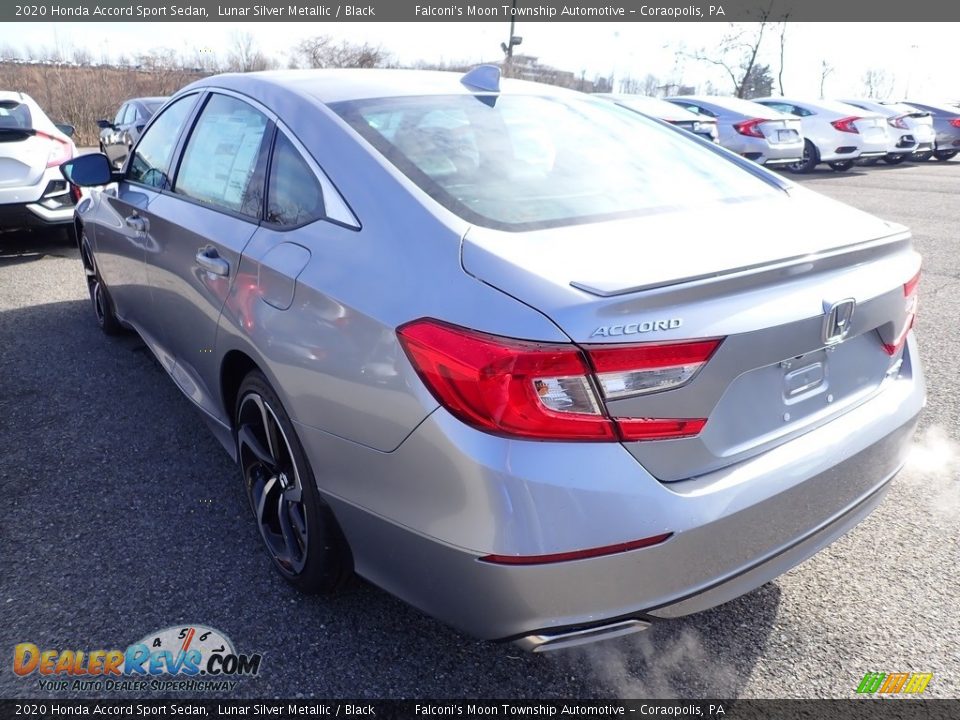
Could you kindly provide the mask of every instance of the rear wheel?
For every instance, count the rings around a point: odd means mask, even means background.
[[[263,541],[271,560],[284,578],[300,590],[309,593],[332,593],[342,588],[352,576],[352,561],[348,545],[330,508],[320,497],[313,474],[292,424],[279,399],[262,373],[253,370],[241,383],[235,413],[238,453],[247,495]]]
[[[84,233],[81,237],[80,249],[81,257],[89,293],[96,320],[101,330],[108,335],[117,335],[123,333],[123,328],[115,314],[114,307],[107,288],[97,269],[88,238]]]
[[[854,160],[843,160],[845,161],[830,162],[828,164],[831,169],[837,172],[844,172],[850,170],[854,164]]]
[[[815,145],[809,140],[805,140],[804,145],[803,157],[801,161],[787,166],[792,172],[801,173],[808,173],[812,171],[819,162],[819,154]]]
[[[896,165],[902,163],[906,160],[908,156],[904,155],[889,155],[882,158],[885,163],[891,165]]]
[[[948,161],[957,155],[959,151],[950,150],[948,151],[935,151],[934,154],[935,159],[939,161]]]

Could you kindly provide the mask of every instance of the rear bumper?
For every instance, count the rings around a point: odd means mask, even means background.
[[[68,225],[72,222],[75,206],[71,205],[55,209],[48,208],[39,202],[33,203],[7,204],[0,204],[0,232],[14,230],[49,227],[53,226]]]
[[[703,610],[756,588],[809,557],[861,521],[880,500],[886,485],[903,463],[925,393],[912,335],[901,374],[870,400],[825,425],[754,458],[690,480],[664,484],[653,479],[621,445],[517,442],[485,435],[462,425],[442,410],[435,411],[394,453],[370,453],[300,425],[298,430],[314,466],[326,468],[322,487],[351,545],[359,574],[422,610],[473,635],[487,639],[513,639],[599,625],[628,618],[673,617]],[[652,547],[582,560],[525,566],[495,564],[478,559],[486,555],[538,555],[611,545],[672,531],[670,539]]]

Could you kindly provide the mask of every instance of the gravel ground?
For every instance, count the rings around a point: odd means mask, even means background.
[[[472,641],[366,584],[335,600],[299,596],[273,572],[260,544],[235,470],[194,410],[134,336],[107,340],[94,326],[75,250],[53,238],[0,236],[0,484],[4,509],[0,525],[0,697],[43,697],[36,680],[14,677],[10,661],[14,644],[27,641],[46,647],[89,649],[123,647],[153,631],[182,623],[200,623],[224,630],[240,651],[264,653],[261,675],[238,686],[235,697],[744,697],[850,697],[865,672],[926,671],[936,674],[925,695],[944,698],[960,696],[960,581],[957,574],[960,498],[960,380],[956,358],[960,357],[960,261],[956,232],[960,218],[960,161],[834,172],[825,169],[801,180],[806,186],[911,227],[925,259],[918,330],[927,371],[929,402],[911,461],[878,511],[851,533],[806,563],[746,597],[699,615],[657,625],[642,636],[546,657],[521,655],[515,648]]]

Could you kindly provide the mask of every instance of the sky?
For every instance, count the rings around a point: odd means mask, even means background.
[[[122,53],[132,56],[152,48],[169,48],[190,56],[197,47],[225,57],[236,33],[250,33],[263,51],[285,61],[291,47],[303,38],[320,34],[382,46],[401,62],[427,61],[476,62],[501,59],[500,43],[508,38],[508,23],[416,23],[188,23],[74,23],[5,23],[0,29],[0,46],[86,48],[98,59],[105,47],[115,55]],[[863,74],[870,69],[884,71],[891,84],[890,99],[960,99],[960,85],[955,76],[957,25],[953,23],[790,23],[787,29],[784,82],[786,95],[819,97],[822,61],[835,68],[825,81],[825,96],[863,95]],[[678,49],[714,54],[729,27],[727,23],[681,23],[517,22],[515,33],[523,37],[523,43],[515,52],[536,56],[543,63],[579,74],[643,78],[650,72],[664,82],[681,82],[702,88],[708,81],[725,93],[732,88],[723,72],[710,64],[678,56]],[[769,63],[775,77],[779,66],[779,38],[776,31],[768,32],[760,62]]]

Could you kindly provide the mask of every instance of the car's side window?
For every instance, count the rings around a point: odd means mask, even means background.
[[[763,105],[782,113],[796,115],[794,106],[780,102],[764,102]]]
[[[278,132],[275,143],[268,185],[268,196],[266,220],[272,224],[287,227],[302,225],[324,217],[325,213],[323,190],[314,172],[284,132]]]
[[[128,181],[163,189],[169,189],[169,168],[171,159],[182,129],[186,122],[197,100],[197,94],[191,94],[180,99],[169,105],[144,134],[136,147],[126,175]]]
[[[262,176],[256,172],[268,126],[268,118],[258,110],[242,100],[227,95],[213,94],[203,109],[187,143],[174,186],[174,192],[202,203],[221,209],[259,217],[263,192]]]
[[[123,121],[123,124],[130,124],[134,122],[136,117],[136,107],[132,104],[128,104],[126,110]]]
[[[693,104],[685,104],[684,107],[694,113],[708,117],[716,117],[715,113],[703,107]]]
[[[126,111],[128,106],[124,104],[118,111],[114,121],[114,125],[121,125],[125,116]]]

